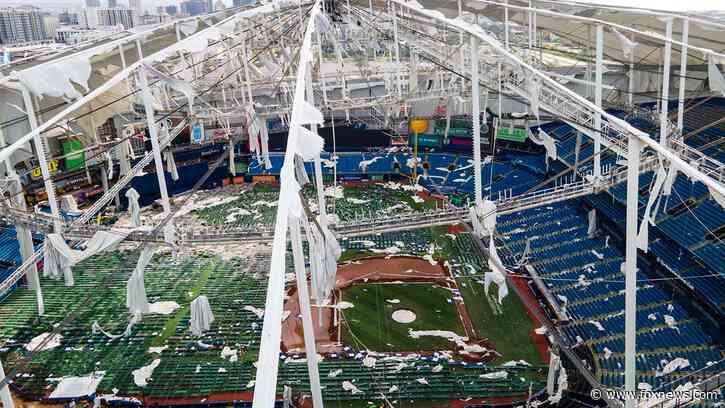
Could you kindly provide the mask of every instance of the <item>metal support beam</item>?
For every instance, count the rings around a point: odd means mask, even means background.
[[[59,209],[54,185],[52,180],[47,161],[45,145],[39,133],[34,133],[33,140],[42,175],[49,205],[53,216],[56,219],[55,224],[55,232],[60,234],[61,230]],[[23,97],[25,107],[31,130],[38,129],[38,124],[34,106],[31,95],[26,86],[20,85]]]
[[[321,159],[319,154],[314,157],[315,180],[315,184],[317,192],[320,223],[327,227],[326,199],[325,198]],[[315,106],[314,98],[312,76],[312,63],[306,71],[306,100],[310,105]],[[317,126],[316,124],[310,124],[310,130],[316,134],[318,133]]]
[[[504,33],[505,45],[506,49],[510,49],[509,32],[509,15],[508,0],[505,0],[504,15]]]
[[[152,144],[153,153],[161,197],[161,203],[165,214],[169,214],[171,210],[169,200],[160,148],[159,149],[158,130],[155,120],[155,116],[153,106],[153,98],[148,83],[146,68],[142,65],[139,69],[140,86],[142,90],[142,96],[147,122],[150,137]]]
[[[672,31],[673,19],[671,16],[666,19],[666,36],[667,40],[665,46],[664,52],[662,84],[662,89],[661,93],[662,97],[661,101],[660,118],[660,136],[659,140],[662,145],[667,146],[668,126],[668,111],[669,95],[670,73],[671,53],[672,45],[670,41],[672,37]]]
[[[464,34],[462,30],[459,30],[459,57],[460,63],[459,72],[465,72],[465,59]],[[458,0],[458,18],[462,18],[462,0]],[[460,81],[461,87],[461,93],[465,93],[465,80],[462,76]]]
[[[296,276],[298,297],[303,326],[303,333],[310,384],[310,389],[313,396],[313,408],[323,408],[323,403],[320,383],[313,323],[311,314],[310,297],[308,289],[307,278],[300,229],[300,221],[298,218],[290,217],[290,235],[292,246],[294,264]]]
[[[626,228],[626,249],[624,269],[625,277],[625,390],[633,394],[636,390],[636,316],[637,256],[637,248],[636,239],[638,231],[638,219],[639,171],[641,144],[638,138],[634,136],[629,136],[628,142],[627,189]],[[636,408],[636,399],[632,398],[625,401],[625,408]]]
[[[400,51],[398,33],[397,13],[396,10],[395,3],[392,3],[391,6],[392,10],[392,14],[394,34],[394,46],[396,67],[400,68]],[[397,88],[398,96],[401,97],[402,95],[402,77],[399,70],[397,74]]]
[[[253,104],[252,92],[251,87],[251,81],[249,69],[249,60],[247,47],[246,40],[245,36],[241,36],[242,38],[243,61],[245,77],[247,92],[248,96],[249,104]]]
[[[34,250],[33,248],[31,231],[26,227],[19,224],[15,224],[16,233],[16,237],[19,243],[19,247],[23,262],[27,262],[29,258],[33,257]],[[44,313],[44,301],[41,288],[39,275],[36,263],[34,261],[27,271],[27,277],[28,287],[36,292],[36,300],[38,313],[41,317]],[[26,210],[25,194],[15,194],[12,199],[20,210]],[[7,176],[10,178],[16,178],[17,176],[9,158],[5,163]],[[0,127],[0,148],[4,148],[6,143],[2,129]],[[23,189],[19,179],[17,179],[17,186],[19,192]]]
[[[6,384],[0,388],[0,402],[2,402],[3,408],[14,408],[14,403],[12,397],[10,393],[9,386]],[[5,374],[2,363],[2,360],[0,360],[0,379],[5,379]]]
[[[679,72],[680,78],[679,84],[678,105],[677,128],[681,134],[683,129],[684,113],[684,103],[686,83],[688,49],[689,21],[686,17],[684,20],[683,18],[682,33],[682,43],[680,68]]]
[[[471,36],[470,42],[471,60],[471,75],[472,97],[472,115],[473,137],[474,173],[474,179],[475,201],[477,208],[483,204],[482,195],[481,155],[480,138],[480,95],[479,72],[479,39],[475,36]]]
[[[629,106],[634,106],[634,74],[635,76],[634,67],[634,54],[633,50],[630,54],[629,59],[630,59],[629,64],[628,90],[629,91],[628,98],[628,102]]]
[[[595,103],[598,108],[602,108],[602,92],[603,70],[603,44],[604,40],[603,35],[603,25],[596,25],[596,50],[595,83]],[[594,171],[594,176],[598,178],[601,174],[601,138],[602,120],[601,113],[595,113],[594,132],[594,157],[593,161]]]

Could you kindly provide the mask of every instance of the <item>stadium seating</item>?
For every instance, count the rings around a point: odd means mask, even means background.
[[[587,214],[568,202],[499,217],[498,230],[502,233],[508,252],[505,261],[511,265],[523,250],[527,239],[531,239],[530,264],[544,280],[550,291],[571,320],[562,326],[562,331],[573,345],[589,348],[595,357],[594,366],[598,377],[606,386],[620,386],[622,379],[624,340],[624,285],[620,265],[624,261],[622,251],[613,244],[607,246],[605,237],[587,238]],[[708,368],[712,363],[721,361],[723,356],[713,340],[687,311],[672,300],[664,290],[652,283],[640,283],[637,294],[638,366],[639,382],[647,382],[655,388],[688,372]],[[665,364],[678,356],[689,360],[691,367],[666,375],[659,375]],[[638,280],[647,281],[648,264],[639,262]],[[675,323],[670,327],[665,320],[665,316],[673,317]]]

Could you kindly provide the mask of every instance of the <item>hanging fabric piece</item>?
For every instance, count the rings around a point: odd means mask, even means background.
[[[177,181],[179,178],[179,176],[173,153],[169,147],[164,152],[165,163],[167,168],[166,170],[170,173],[173,181]]]
[[[142,249],[135,268],[127,284],[127,294],[126,305],[129,309],[129,313],[149,313],[149,305],[145,288],[144,278],[145,276],[145,269],[153,257],[154,249],[152,246],[147,246]]]
[[[191,20],[184,20],[179,22],[178,25],[179,29],[185,36],[189,36],[193,34],[197,31],[198,27],[198,24],[199,20],[197,19],[193,19]]]
[[[229,138],[229,145],[228,149],[229,153],[229,171],[232,176],[236,176],[235,154],[234,148],[235,149],[234,143],[231,136]]]
[[[322,288],[325,274],[324,257],[324,241],[318,230],[312,227],[306,216],[299,219],[305,231],[308,248],[310,268],[312,288],[312,295],[318,304],[322,304],[325,298],[324,291]]]
[[[164,237],[164,242],[173,247],[176,247],[177,233],[176,228],[172,220],[165,225],[163,229]]]
[[[628,58],[632,56],[632,53],[635,47],[638,46],[638,43],[631,40],[626,37],[613,27],[610,27],[610,30],[617,36],[621,43],[623,55]]]
[[[651,210],[655,202],[659,198],[662,188],[666,181],[667,175],[662,164],[660,163],[657,172],[655,181],[650,193],[636,239],[636,243],[638,248],[646,253],[648,250],[648,230],[650,224],[654,225],[654,219],[656,215],[656,211],[650,216]]]
[[[493,235],[495,231],[496,225],[497,211],[497,207],[495,202],[488,200],[484,200],[482,206],[480,215],[483,219],[483,224],[484,230],[487,235]]]
[[[715,191],[711,188],[708,188],[709,191],[712,199],[714,199],[721,207],[725,209],[725,196],[722,195]]]
[[[301,126],[297,128],[298,133],[297,142],[297,153],[306,161],[310,161],[319,156],[323,149],[324,145],[324,139],[315,133]]]
[[[124,176],[129,173],[131,169],[130,158],[133,158],[133,150],[131,145],[131,141],[127,139],[121,142],[115,146],[113,150],[117,160],[119,161],[119,176]]]
[[[73,286],[74,282],[71,267],[84,260],[94,255],[107,250],[112,250],[122,241],[127,237],[130,231],[97,231],[90,239],[85,242],[86,250],[79,250],[71,249],[60,234],[51,233],[46,235],[44,246],[44,265],[43,276],[50,277],[56,279],[63,275],[65,279],[66,286]]]
[[[588,227],[587,234],[590,239],[593,238],[597,228],[597,214],[595,209],[591,209],[588,213]]]
[[[61,196],[61,210],[68,212],[79,212],[78,204],[74,195],[70,194],[65,195]]]
[[[672,188],[677,177],[678,171],[677,165],[673,162],[671,162],[664,182],[662,195],[667,196],[671,196]]]
[[[480,221],[477,210],[475,205],[469,208],[469,216],[470,216],[474,234],[475,235],[480,238],[486,235],[484,232],[483,227]]]
[[[152,73],[165,85],[183,94],[187,99],[190,113],[193,109],[193,105],[194,97],[198,95],[189,82],[174,78],[161,72],[146,63],[145,67]]]
[[[506,271],[503,268],[502,263],[497,253],[497,250],[495,246],[493,235],[491,235],[489,239],[489,254],[488,265],[491,272],[486,272],[484,275],[484,290],[487,295],[488,293],[488,288],[493,281],[498,287],[498,301],[500,305],[503,299],[508,295],[508,290],[505,278]]]
[[[268,143],[268,130],[266,125],[256,113],[253,105],[251,102],[246,109],[248,128],[249,144],[250,152],[254,152],[256,156],[257,162],[263,164],[266,170],[271,168],[271,162],[269,158]]]
[[[555,391],[556,380],[558,376],[558,372],[560,368],[560,359],[558,355],[551,353],[550,356],[550,361],[548,373],[547,378],[546,390],[548,395],[554,395]]]
[[[123,333],[119,335],[113,335],[105,331],[96,320],[91,325],[92,334],[96,334],[100,333],[104,335],[111,340],[115,340],[122,337],[126,337],[130,336],[132,332],[132,328],[142,320],[142,313],[134,313],[127,326]]]
[[[540,103],[539,98],[541,86],[541,79],[532,72],[527,78],[526,82],[527,86],[527,90],[529,95],[531,111],[535,115],[538,121],[540,116],[539,113],[539,109]]]
[[[114,165],[113,158],[110,152],[106,152],[105,155],[107,159],[107,180],[110,181],[114,178],[113,177]]]
[[[91,72],[90,55],[82,53],[80,55],[72,57],[49,64],[40,64],[36,66],[18,71],[13,71],[12,75],[15,75],[22,84],[28,88],[30,92],[42,99],[45,96],[67,99],[73,99],[80,98],[82,95],[73,84],[79,85],[88,92],[88,82]]]
[[[260,133],[260,137],[261,149],[262,157],[265,169],[270,170],[272,166],[269,156],[269,143],[268,128],[266,125],[265,121],[263,121]]]
[[[321,125],[325,122],[321,111],[307,101],[303,101],[300,107],[299,112],[296,112],[300,121],[299,124],[304,125],[309,125],[314,124]]]
[[[309,178],[305,169],[304,162],[299,155],[295,155],[295,173],[296,179],[301,187],[303,187],[311,182]]]
[[[138,200],[140,196],[134,188],[130,188],[126,191],[125,195],[128,200],[128,209],[131,216],[131,220],[132,226],[137,227],[141,225],[140,212],[140,208]]]
[[[328,302],[335,286],[337,267],[337,263],[342,253],[342,251],[337,239],[328,228],[320,224],[312,224],[303,215],[300,219],[306,234],[309,248],[310,268],[312,273],[313,283],[312,287],[318,304],[324,304]]]
[[[719,94],[725,97],[725,79],[722,74],[717,65],[717,62],[715,58],[712,54],[707,55],[708,63],[708,74],[710,90]]]
[[[531,249],[531,243],[534,237],[530,237],[526,239],[526,241],[525,248],[519,259],[516,266],[520,267],[526,263],[527,262],[530,255]]]
[[[208,300],[206,296],[201,295],[191,302],[191,319],[190,323],[193,336],[201,336],[204,332],[209,330],[215,319]]]
[[[540,128],[538,128],[538,135],[535,137],[532,131],[530,139],[536,144],[545,146],[547,158],[547,164],[549,159],[553,160],[557,160],[557,148],[555,139],[549,135],[544,131]]]

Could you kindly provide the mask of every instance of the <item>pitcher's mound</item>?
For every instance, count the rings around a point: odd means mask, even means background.
[[[416,316],[414,312],[406,309],[398,309],[392,313],[392,319],[398,323],[407,324],[411,323],[416,320]]]

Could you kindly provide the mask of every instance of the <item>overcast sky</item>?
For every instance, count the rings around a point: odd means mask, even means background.
[[[582,3],[592,3],[606,5],[629,7],[637,7],[657,10],[680,11],[725,11],[725,0],[575,0]]]
[[[637,7],[660,10],[677,11],[720,11],[725,12],[725,0],[576,0],[580,2],[611,5],[616,6],[633,7]],[[82,0],[0,0],[0,6],[5,5],[20,5],[22,4],[33,5],[46,9],[50,9],[54,11],[61,11],[66,8],[71,9],[81,8]],[[178,4],[178,0],[142,0],[142,5],[144,9],[153,10],[158,6],[172,4]],[[127,4],[129,0],[119,0],[119,4]],[[231,5],[232,0],[224,0],[227,5]],[[441,0],[441,2],[455,2],[455,0]],[[104,4],[106,0],[101,0],[101,4]]]

